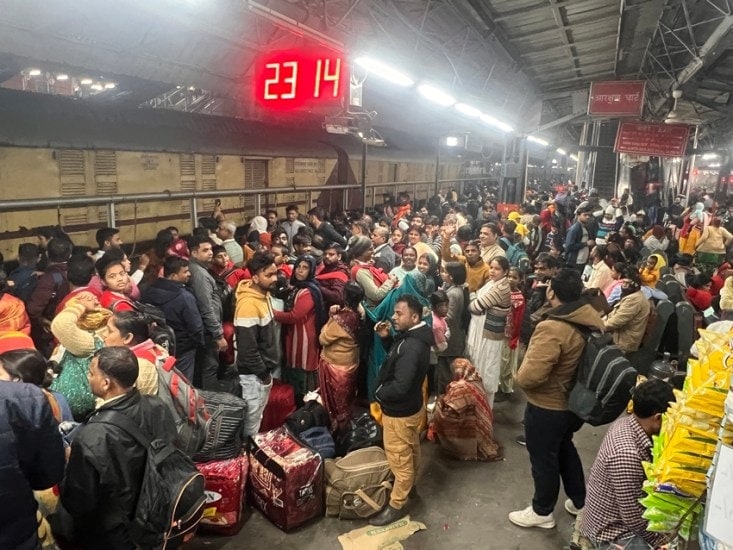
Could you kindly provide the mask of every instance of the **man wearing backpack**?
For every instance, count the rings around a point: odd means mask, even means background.
[[[115,418],[107,412],[113,411],[130,419],[145,436],[172,443],[176,435],[175,423],[165,404],[156,397],[141,395],[134,386],[138,375],[138,362],[134,354],[125,346],[103,348],[97,351],[89,367],[88,380],[92,392],[101,402],[91,420],[80,429],[73,441],[65,477],[60,487],[60,500],[63,510],[58,513],[56,519],[63,525],[70,514],[72,520],[74,542],[85,549],[124,550],[136,548],[136,541],[132,540],[128,527],[134,516],[143,480],[148,449],[139,444],[127,431],[115,424]],[[94,421],[105,417],[105,422]]]
[[[579,272],[564,267],[550,281],[545,294],[552,308],[547,313],[546,318],[538,324],[531,338],[523,361],[514,379],[525,392],[527,401],[524,419],[526,444],[530,459],[532,477],[534,481],[534,495],[530,507],[509,513],[509,521],[521,527],[554,528],[555,524],[553,513],[559,493],[561,478],[568,498],[564,508],[573,515],[585,505],[585,481],[581,461],[572,440],[574,434],[584,423],[568,409],[568,398],[585,346],[586,339],[579,326],[594,331],[603,331],[603,322],[598,312],[582,298],[583,285]]]
[[[167,323],[174,331],[176,343],[176,367],[189,381],[193,380],[196,352],[197,348],[204,346],[204,328],[195,297],[185,286],[190,279],[189,260],[175,256],[170,256],[165,259],[163,266],[163,278],[159,278],[142,293],[141,301],[158,307],[163,311]]]
[[[69,286],[67,280],[67,263],[71,255],[72,243],[67,238],[55,237],[49,241],[47,249],[48,264],[43,274],[39,278],[27,304],[26,309],[30,319],[32,330],[31,335],[38,350],[46,356],[50,355],[53,342],[53,337],[50,332],[50,326],[57,306],[69,291]]]

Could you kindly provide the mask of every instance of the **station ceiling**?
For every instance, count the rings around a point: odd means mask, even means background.
[[[704,127],[703,137],[713,141],[728,138],[733,126],[730,92],[733,88],[731,0],[268,0],[76,0],[72,2],[45,2],[41,0],[0,0],[0,82],[15,82],[29,67],[38,67],[49,79],[60,72],[114,82],[114,86],[82,100],[128,107],[157,107],[262,120],[275,116],[252,101],[253,68],[257,57],[269,51],[311,44],[320,35],[342,44],[349,54],[366,53],[449,90],[452,94],[527,133],[542,128],[555,144],[577,143],[577,125],[586,120],[584,111],[589,83],[596,80],[647,79],[646,117],[662,121],[674,107],[671,90],[682,90],[677,110]],[[379,113],[375,123],[415,132],[442,132],[455,126],[472,127],[421,103],[406,93],[396,94],[373,78],[367,78],[364,90],[364,106]],[[302,113],[303,120],[324,116],[322,112]]]

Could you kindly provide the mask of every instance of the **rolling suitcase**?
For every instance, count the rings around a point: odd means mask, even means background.
[[[234,458],[226,460],[220,460],[196,464],[197,469],[205,476],[205,488],[206,502],[202,519],[199,526],[200,531],[219,535],[232,536],[239,532],[245,520],[245,490],[248,478],[249,462],[246,453]]]
[[[268,402],[264,410],[259,432],[266,432],[283,426],[287,417],[293,413],[296,409],[294,391],[292,386],[274,378],[272,387],[269,395]]]
[[[312,450],[298,442],[284,427],[270,431],[257,434],[251,438],[251,444],[249,478],[249,489],[251,501],[271,522],[284,531],[288,531],[303,524],[313,518],[324,515],[323,461],[320,456]]]

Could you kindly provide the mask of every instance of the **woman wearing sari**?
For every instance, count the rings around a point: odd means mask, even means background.
[[[468,304],[471,315],[467,338],[467,353],[475,366],[483,381],[489,405],[493,407],[494,396],[498,388],[501,368],[501,358],[506,341],[505,330],[507,318],[511,307],[511,291],[508,281],[509,261],[502,256],[490,260],[490,280],[476,292],[476,297]]]
[[[436,405],[430,426],[429,438],[437,442],[446,453],[459,460],[497,461],[502,458],[501,446],[493,438],[493,414],[488,402],[481,377],[468,359],[458,358],[452,362],[453,378],[446,388],[445,394],[440,397]]]
[[[351,414],[351,405],[357,389],[357,371],[359,363],[359,336],[361,325],[361,318],[358,311],[359,305],[364,298],[364,291],[356,282],[348,281],[344,288],[344,306],[332,314],[320,333],[319,340],[322,348],[318,370],[321,396],[325,407],[329,414],[332,431],[337,432],[348,427]]]
[[[302,255],[296,260],[290,283],[293,289],[288,303],[292,303],[292,307],[286,307],[287,311],[273,311],[275,320],[285,326],[285,366],[283,370],[283,380],[294,387],[296,402],[302,405],[302,400],[306,393],[318,388],[318,366],[320,350],[318,335],[326,321],[327,313],[324,308],[321,292],[315,280],[316,260],[312,255]]]

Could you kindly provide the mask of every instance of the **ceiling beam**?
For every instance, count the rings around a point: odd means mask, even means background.
[[[605,39],[612,38],[615,40],[617,34],[614,29],[612,32],[603,34],[585,39],[580,40],[576,40],[572,43],[576,46],[582,44],[591,43],[595,45],[600,41]],[[522,52],[524,56],[536,53],[546,53],[555,52],[566,49],[564,45],[560,46],[553,46],[546,48],[539,48],[531,50],[527,50]]]
[[[592,64],[582,65],[579,67],[571,68],[571,67],[560,69],[552,69],[553,74],[561,73],[565,73],[573,71],[586,71],[600,67],[614,65],[615,60],[611,59],[610,60],[606,60]],[[541,80],[542,74],[537,77],[543,82],[548,82],[552,79]],[[544,71],[544,68],[540,69],[540,70]]]
[[[589,74],[555,81],[548,81],[541,84],[541,88],[546,89],[548,93],[556,91],[557,88],[561,88],[561,84],[582,81],[587,81],[589,82],[598,77],[607,76],[611,76],[613,75],[612,71],[601,71]]]
[[[551,7],[545,2],[541,2],[541,3],[526,7],[509,10],[505,12],[497,14],[497,17],[493,20],[496,22],[500,22],[516,16],[526,16],[526,15],[549,9]],[[587,5],[601,6],[605,4],[605,2],[599,2],[599,0],[587,0],[583,1],[579,0],[566,0],[559,3],[559,7],[572,7],[574,10]]]
[[[556,25],[547,27],[536,31],[529,31],[523,34],[516,35],[511,37],[512,40],[518,39],[522,40],[529,39],[540,39],[544,35],[548,35],[555,33],[559,30],[564,31],[573,31],[588,26],[598,25],[607,19],[617,19],[619,15],[618,11],[614,10],[613,12],[605,12],[599,13],[591,17],[587,17],[576,21],[570,20],[566,24],[564,21],[556,19]],[[522,25],[514,25],[511,29],[521,29]],[[542,21],[547,23],[547,18]],[[557,5],[554,2],[550,5]]]

